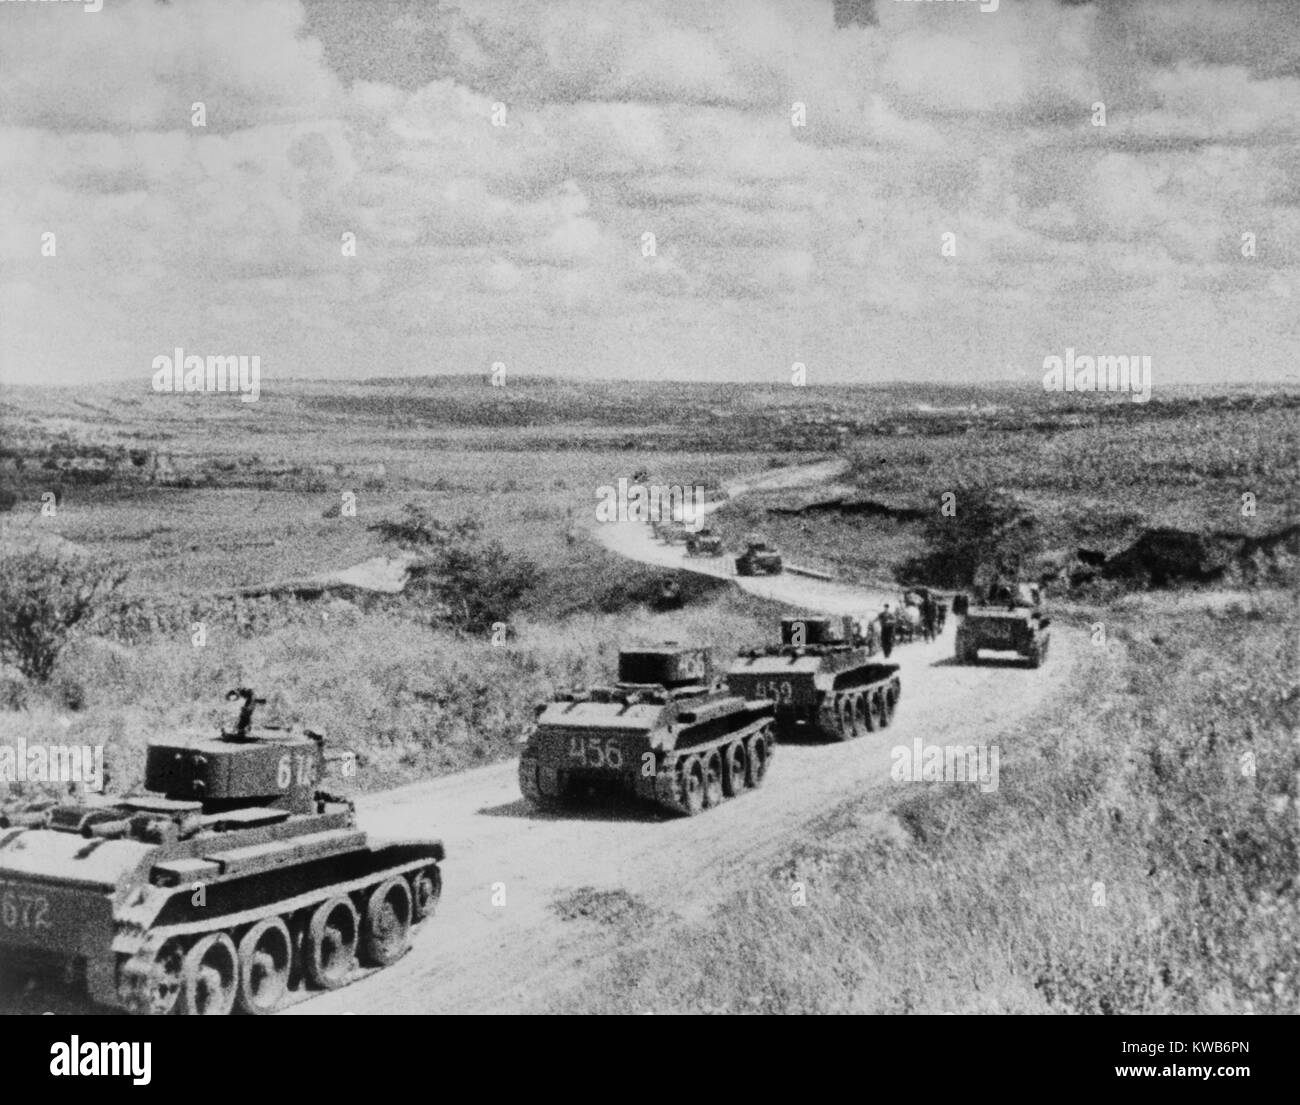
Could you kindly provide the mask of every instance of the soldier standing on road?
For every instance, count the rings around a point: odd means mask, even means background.
[[[927,592],[923,598],[922,612],[924,632],[924,636],[927,641],[933,641],[937,635],[937,605],[933,595]]]
[[[881,646],[883,654],[887,659],[890,655],[894,646],[895,630],[894,617],[890,606],[887,602],[879,618]]]

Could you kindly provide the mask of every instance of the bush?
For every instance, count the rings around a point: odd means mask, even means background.
[[[406,504],[402,519],[381,521],[368,528],[407,550],[429,555],[429,560],[409,590],[437,607],[442,617],[457,629],[477,633],[490,632],[495,623],[506,623],[526,594],[532,591],[539,579],[538,567],[529,559],[509,552],[499,540],[484,541],[481,523],[473,519],[463,519],[448,525],[415,504]]]
[[[449,621],[458,628],[473,632],[487,632],[497,623],[507,623],[521,599],[532,589],[538,578],[537,568],[529,559],[509,553],[499,540],[483,543],[471,540],[449,546],[440,553],[435,571],[441,578],[423,581],[425,586],[432,585],[439,598],[449,609]]]
[[[99,559],[37,548],[0,556],[0,660],[11,663],[28,678],[42,683],[48,679],[58,657],[79,624],[97,612],[125,579],[125,571]]]

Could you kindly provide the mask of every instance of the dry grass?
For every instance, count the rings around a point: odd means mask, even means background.
[[[224,691],[250,685],[269,699],[258,717],[269,723],[302,723],[324,731],[333,743],[359,751],[359,787],[376,790],[513,756],[517,737],[532,718],[532,706],[560,684],[611,678],[621,643],[673,639],[714,644],[722,656],[762,637],[772,619],[760,602],[726,590],[677,609],[657,613],[628,599],[607,613],[591,605],[557,620],[520,619],[516,636],[505,644],[434,630],[395,611],[365,614],[344,604],[298,608],[249,635],[214,622],[202,647],[194,647],[187,632],[151,634],[134,646],[100,638],[84,639],[63,656],[48,687],[25,687],[28,709],[0,711],[0,739],[104,745],[107,769],[115,789],[140,782],[146,740],[188,728],[214,726],[222,715]],[[600,596],[600,580],[624,570],[616,560],[592,571]]]

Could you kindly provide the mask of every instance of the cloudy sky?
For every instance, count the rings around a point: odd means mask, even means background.
[[[154,356],[172,351],[260,354],[265,387],[278,375],[355,377],[486,370],[497,360],[515,372],[788,382],[793,361],[807,364],[808,382],[1041,379],[1044,356],[1065,351],[1151,354],[1158,384],[1293,379],[1300,368],[1300,8],[1299,0],[1004,0],[990,13],[975,3],[848,0],[107,0],[97,13],[78,3],[0,3],[0,379],[60,383],[138,376],[146,387]],[[203,103],[207,127],[192,126],[193,103]],[[41,256],[44,233],[55,234],[55,257]],[[805,104],[806,127],[791,124],[794,103]],[[956,256],[942,256],[943,234],[954,234]],[[1105,103],[1106,126],[1093,126],[1095,102]],[[343,234],[356,235],[355,256],[344,256]]]

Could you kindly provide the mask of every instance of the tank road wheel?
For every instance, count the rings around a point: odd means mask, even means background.
[[[854,696],[853,701],[854,727],[854,736],[860,736],[870,731],[868,719],[870,708],[870,693],[864,693]]]
[[[685,813],[690,816],[698,815],[705,807],[705,783],[703,766],[698,756],[690,756],[684,761],[682,769],[682,806]]]
[[[883,727],[883,704],[881,695],[879,691],[871,691],[867,697],[866,723],[868,731],[873,732]]]
[[[725,747],[723,758],[723,786],[725,794],[729,797],[733,797],[743,792],[746,786],[747,759],[743,742],[737,740]]]
[[[723,766],[722,757],[716,749],[704,755],[704,808],[712,808],[720,804],[724,800]]]
[[[441,882],[440,869],[435,865],[415,873],[411,877],[412,919],[416,924],[433,914],[441,893]]]
[[[156,954],[137,993],[136,1011],[150,1015],[167,1015],[173,1012],[181,995],[184,972],[184,950],[180,941],[174,939],[167,942]]]
[[[230,937],[223,932],[216,932],[201,938],[185,956],[182,972],[180,1011],[186,1015],[228,1015],[233,1007],[238,987],[239,972],[236,948]]]
[[[749,787],[756,788],[762,784],[767,770],[769,754],[769,729],[764,729],[747,740],[747,765],[746,782]]]
[[[237,1005],[241,1012],[254,1015],[274,1013],[287,994],[293,958],[291,937],[288,928],[279,917],[270,917],[254,924],[238,943],[238,980]]]
[[[409,945],[412,910],[411,891],[404,877],[394,877],[379,885],[370,895],[367,903],[362,950],[365,961],[372,966],[387,966],[402,956]]]
[[[852,734],[852,705],[845,696],[837,696],[834,705],[835,726],[830,735],[833,739],[841,741],[847,740]]]
[[[341,987],[353,971],[358,940],[359,918],[355,908],[347,897],[341,896],[329,900],[318,906],[312,916],[305,934],[303,949],[304,970],[310,983],[317,988],[329,990]]]
[[[881,728],[887,728],[892,722],[896,707],[896,700],[893,687],[888,685],[879,692],[881,707]]]

